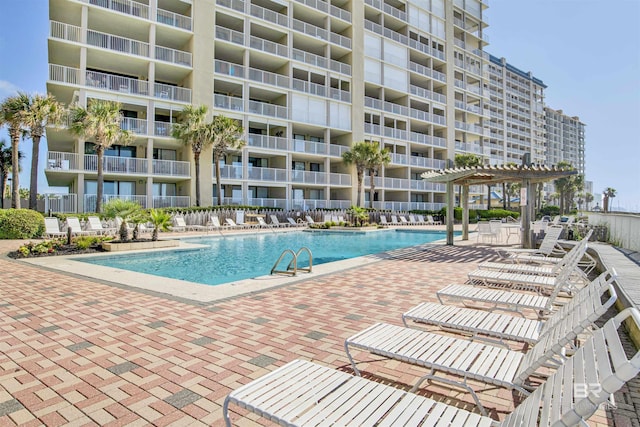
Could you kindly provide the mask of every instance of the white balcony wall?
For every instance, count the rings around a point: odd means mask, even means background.
[[[277,150],[289,150],[289,141],[287,138],[253,134],[249,133],[247,139],[247,145],[251,147],[263,148]]]
[[[248,169],[248,179],[251,180],[263,181],[280,182],[286,182],[287,178],[287,172],[285,169],[269,168],[251,167],[251,165]]]

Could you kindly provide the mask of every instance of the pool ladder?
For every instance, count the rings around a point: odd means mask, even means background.
[[[293,276],[297,275],[297,271],[312,272],[313,258],[311,251],[306,247],[301,247],[295,254],[292,249],[287,249],[282,252],[278,259],[273,266],[271,270],[270,274],[278,273],[279,274],[287,274]],[[300,268],[297,266],[298,258],[304,252],[308,253],[309,260],[309,266]],[[277,270],[276,268],[287,254],[291,254],[292,259],[287,266],[286,270]]]

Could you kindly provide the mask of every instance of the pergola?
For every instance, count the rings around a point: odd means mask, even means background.
[[[446,218],[447,236],[447,245],[453,245],[454,199],[454,185],[462,185],[463,231],[463,240],[468,240],[469,216],[468,202],[470,185],[493,185],[505,182],[520,182],[522,187],[520,207],[521,211],[522,235],[522,247],[527,248],[532,248],[531,230],[531,221],[534,215],[535,186],[539,183],[557,179],[563,177],[577,174],[577,170],[560,169],[554,166],[550,167],[542,165],[530,165],[514,166],[500,165],[498,166],[487,166],[452,168],[423,173],[422,178],[429,182],[446,184],[447,200],[447,214]]]

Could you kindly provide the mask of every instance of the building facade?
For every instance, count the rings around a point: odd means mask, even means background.
[[[246,147],[225,157],[220,163],[221,183],[216,183],[211,151],[205,151],[201,157],[202,206],[217,204],[215,186],[222,185],[223,204],[252,205],[289,209],[348,208],[356,199],[356,176],[340,157],[355,141],[374,141],[391,152],[391,160],[374,179],[374,201],[365,192],[365,205],[388,210],[439,209],[445,204],[445,186],[422,181],[421,173],[450,166],[456,152],[482,155],[489,164],[520,163],[527,152],[532,163],[550,163],[545,145],[544,82],[483,51],[487,43],[484,15],[485,4],[477,0],[416,0],[404,2],[392,0],[253,0],[50,0],[49,67],[48,91],[63,103],[85,105],[92,98],[120,101],[124,116],[122,127],[135,133],[135,141],[127,147],[114,146],[105,153],[105,197],[133,198],[146,207],[189,206],[195,203],[194,164],[190,148],[170,137],[170,129],[186,104],[206,105],[213,114],[222,114],[242,121]],[[95,206],[97,166],[92,141],[80,141],[63,128],[48,131],[49,152],[45,169],[50,186],[68,188],[70,209],[89,211]],[[582,129],[582,155],[584,165],[584,133]],[[365,190],[372,183],[365,177]]]

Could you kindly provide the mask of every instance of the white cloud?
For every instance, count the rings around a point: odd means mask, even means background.
[[[15,85],[10,82],[4,80],[0,80],[0,100],[2,100],[7,97],[10,96],[15,95],[20,89],[19,87]]]

